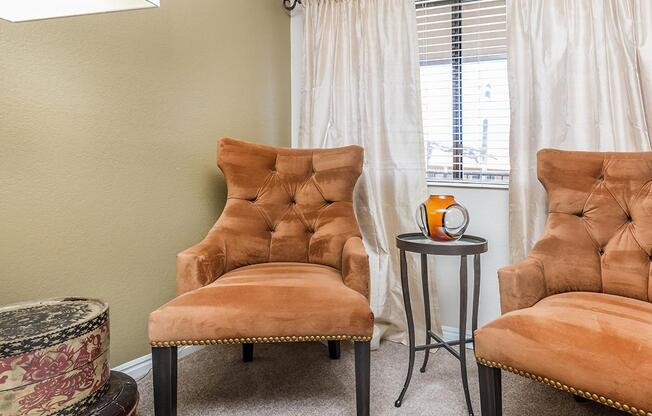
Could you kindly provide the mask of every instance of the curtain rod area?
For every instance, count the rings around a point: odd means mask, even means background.
[[[283,4],[286,10],[290,11],[294,10],[297,6],[297,5],[301,4],[301,0],[283,0]]]
[[[458,4],[465,3],[475,2],[480,0],[416,0],[415,3],[417,8],[433,7]],[[295,9],[298,5],[302,4],[302,0],[283,0],[283,5],[286,10],[291,11]]]

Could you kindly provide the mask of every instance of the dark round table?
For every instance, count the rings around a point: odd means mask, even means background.
[[[467,256],[473,256],[474,279],[472,305],[472,332],[477,328],[477,321],[481,275],[480,268],[480,255],[488,250],[488,243],[486,239],[469,235],[465,235],[457,241],[447,242],[436,242],[429,239],[420,233],[409,233],[396,236],[396,245],[400,252],[400,268],[402,289],[408,328],[409,342],[409,361],[407,375],[403,389],[395,403],[395,407],[400,407],[409,385],[413,371],[416,351],[425,351],[424,360],[420,371],[425,373],[430,350],[443,348],[454,356],[460,361],[462,382],[469,415],[473,415],[473,411],[469,391],[466,367],[466,344],[473,342],[473,337],[467,338],[466,333],[467,325],[468,291]],[[459,340],[447,341],[431,330],[428,270],[427,255],[460,256],[460,270],[459,277],[460,287]],[[426,332],[426,345],[415,345],[415,331],[409,291],[406,252],[419,253],[420,258],[422,285],[425,310]],[[454,349],[453,346],[459,346],[459,351]]]
[[[131,416],[135,415],[137,404],[138,404],[139,396],[136,383],[133,378],[123,373],[111,370],[108,390],[95,405],[90,408],[83,416]]]

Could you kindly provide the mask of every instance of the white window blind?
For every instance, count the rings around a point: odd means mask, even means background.
[[[415,0],[416,7],[421,79],[424,136],[425,136],[428,180],[483,183],[507,183],[509,178],[509,100],[507,76],[506,13],[505,0]]]

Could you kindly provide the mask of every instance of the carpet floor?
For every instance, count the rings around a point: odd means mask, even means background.
[[[355,415],[355,399],[352,343],[343,343],[341,360],[329,360],[326,345],[318,343],[261,344],[255,346],[254,361],[246,364],[241,361],[241,349],[239,345],[207,347],[182,359],[179,366],[178,416],[230,415],[264,416],[271,415]],[[466,410],[457,360],[445,351],[432,354],[426,373],[419,373],[423,353],[417,355],[417,365],[402,407],[396,409],[393,404],[402,387],[407,367],[407,347],[385,341],[371,356],[371,414],[375,416],[384,415],[425,415],[464,416]],[[625,414],[592,402],[578,403],[570,396],[527,379],[503,372],[504,416],[587,416],[591,415],[620,416]],[[138,382],[141,398],[137,415],[142,416],[154,415],[151,373]],[[480,415],[476,365],[469,350],[469,379],[475,414]]]

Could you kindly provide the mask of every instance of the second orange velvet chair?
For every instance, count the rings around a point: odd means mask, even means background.
[[[548,219],[544,234],[523,262],[499,270],[502,316],[475,332],[475,353],[479,366],[482,416],[502,415],[501,370],[510,371],[584,399],[592,400],[636,416],[652,416],[652,245],[652,152],[628,153],[571,152],[546,149],[538,153],[538,176],[548,193]]]
[[[339,358],[339,341],[352,340],[355,344],[356,399],[358,415],[369,415],[370,343],[373,327],[373,316],[369,306],[369,264],[353,209],[353,189],[362,170],[363,149],[356,146],[333,149],[305,150],[268,147],[230,139],[219,141],[218,163],[226,178],[228,198],[222,215],[203,241],[179,254],[177,260],[177,297],[152,313],[149,320],[149,337],[152,346],[156,416],[176,415],[177,347],[183,345],[243,344],[243,360],[252,361],[254,343],[328,341],[331,358]]]

